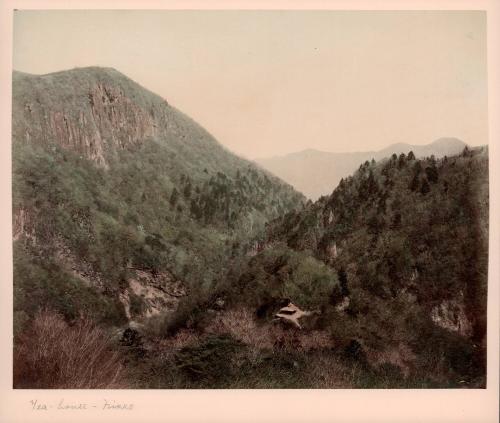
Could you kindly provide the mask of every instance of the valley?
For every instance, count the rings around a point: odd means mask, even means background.
[[[14,72],[12,140],[14,279],[14,388],[145,388],[149,389],[242,388],[484,388],[486,383],[486,319],[489,199],[487,147],[469,147],[456,139],[443,139],[427,146],[396,145],[376,153],[353,153],[344,167],[327,165],[339,174],[328,176],[328,189],[316,178],[318,191],[303,189],[270,165],[247,161],[230,152],[202,127],[166,101],[112,68],[88,67],[42,75]],[[298,161],[284,166],[299,171],[318,168],[313,162]],[[287,316],[303,314],[299,321]]]

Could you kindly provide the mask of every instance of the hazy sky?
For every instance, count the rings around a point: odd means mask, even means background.
[[[472,145],[487,144],[486,15],[482,12],[446,12],[233,11],[17,11],[14,20],[14,68],[25,72],[41,74],[70,68],[96,65],[113,67],[160,95],[204,126],[223,144],[233,151],[249,158],[272,156],[312,148],[328,151],[356,151],[380,149],[394,142],[425,144],[445,135],[457,137]]]

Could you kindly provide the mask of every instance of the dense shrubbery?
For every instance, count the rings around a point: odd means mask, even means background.
[[[50,258],[39,258],[27,247],[17,243],[14,252],[14,307],[15,325],[21,329],[25,321],[32,317],[42,308],[48,308],[56,310],[68,320],[72,320],[79,317],[81,313],[91,316],[96,322],[106,325],[119,325],[127,322],[123,307],[114,296],[105,295],[94,287],[88,286],[79,278],[62,269],[59,264]]]
[[[203,341],[198,345],[185,347],[179,351],[175,357],[176,367],[186,374],[191,381],[199,383],[203,386],[220,383],[223,379],[230,380],[233,376],[232,371],[235,367],[232,363],[234,357],[241,345],[229,336],[212,336]]]
[[[283,245],[276,245],[271,248],[267,248],[249,260],[247,264],[238,268],[238,275],[236,280],[229,279],[226,295],[234,302],[242,302],[258,309],[270,304],[275,306],[280,302],[287,299],[291,300],[303,307],[317,309],[328,302],[331,296],[341,290],[335,272],[323,263],[305,252],[297,252]]]

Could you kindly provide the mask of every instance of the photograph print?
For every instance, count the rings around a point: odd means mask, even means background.
[[[489,205],[486,11],[472,11],[30,10],[13,12],[12,118],[13,332],[13,389],[183,389],[486,388]]]

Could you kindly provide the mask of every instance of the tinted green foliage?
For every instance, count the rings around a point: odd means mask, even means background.
[[[13,101],[13,202],[14,222],[20,243],[33,245],[39,260],[36,266],[50,277],[53,271],[47,264],[55,260],[63,268],[78,267],[91,273],[89,279],[104,297],[115,299],[127,287],[131,272],[138,269],[155,274],[166,270],[190,288],[210,290],[224,278],[230,258],[246,250],[252,237],[261,232],[266,222],[282,213],[301,206],[303,197],[286,184],[226,150],[205,130],[160,98],[113,69],[87,68],[41,76],[14,73]],[[141,302],[132,295],[132,313],[141,312]],[[31,284],[36,284],[37,273],[33,271]],[[61,250],[68,253],[61,259]]]
[[[239,170],[242,175],[256,175],[243,191],[233,192],[226,189],[211,204],[210,214],[197,218],[188,212],[178,212],[178,206],[189,211],[188,200],[181,195],[173,203],[172,192],[185,192],[188,178],[171,177],[163,170],[169,154],[160,144],[152,143],[132,153],[128,152],[108,170],[101,169],[71,153],[54,146],[52,151],[24,145],[14,145],[14,167],[13,172],[14,212],[25,211],[32,226],[24,228],[36,237],[40,254],[48,260],[57,252],[60,244],[69,248],[77,261],[85,263],[105,281],[105,289],[111,293],[121,290],[131,268],[147,269],[155,273],[166,268],[190,285],[212,286],[221,278],[236,241],[243,248],[248,236],[262,228],[265,221],[278,213],[280,207],[289,208],[298,197],[291,190],[288,198],[267,178],[246,167]],[[194,198],[203,198],[205,190],[210,190],[210,181],[200,182],[200,193]],[[226,181],[229,185],[233,179],[219,172],[213,179]],[[230,213],[234,217],[231,225],[225,217]],[[257,204],[253,198],[258,192],[262,193]]]
[[[421,299],[429,301],[454,297],[459,291],[465,291],[468,281],[462,274],[469,269],[477,269],[479,273],[475,285],[485,284],[487,256],[486,244],[488,200],[487,155],[478,150],[466,157],[461,156],[439,160],[408,161],[400,169],[399,160],[393,159],[376,165],[364,164],[355,176],[343,181],[330,197],[324,197],[303,211],[286,215],[270,225],[269,240],[285,240],[290,247],[299,250],[312,250],[317,257],[339,269],[346,271],[350,283],[368,289],[371,283],[379,296],[395,296],[404,288],[412,287]],[[416,192],[410,188],[416,175],[421,186],[427,182],[428,190]],[[335,244],[339,255],[333,257],[330,249]],[[375,278],[385,278],[383,282],[369,282]],[[433,175],[430,179],[425,173]]]
[[[377,164],[365,162],[354,176],[342,181],[330,197],[324,197],[299,212],[289,213],[268,226],[268,242],[283,241],[296,251],[309,251],[339,272],[344,294],[332,300],[337,304],[347,294],[351,303],[346,310],[350,335],[360,340],[365,347],[379,349],[404,342],[426,357],[445,357],[445,368],[450,378],[476,378],[484,375],[488,248],[488,151],[467,149],[459,156],[437,160],[432,157],[422,160],[402,155]],[[471,333],[453,338],[431,321],[431,311],[445,301],[461,305],[472,328]],[[432,333],[433,344],[438,350],[431,350],[427,343]]]
[[[212,336],[203,341],[200,345],[185,347],[178,352],[175,358],[177,368],[186,374],[190,380],[201,384],[206,383],[214,384],[220,382],[221,379],[228,379],[232,376],[231,371],[232,369],[231,362],[235,354],[241,346],[238,342],[228,336]]]
[[[69,320],[77,319],[81,314],[91,316],[96,322],[106,325],[119,325],[127,322],[122,305],[114,298],[104,295],[96,289],[85,285],[82,280],[73,276],[63,269],[53,260],[37,256],[36,252],[17,244],[14,251],[14,278],[16,282],[14,289],[14,307],[15,325],[23,325],[24,321],[18,321],[25,316],[34,316],[38,310],[47,308],[58,310]]]
[[[287,299],[309,309],[317,309],[328,302],[330,297],[333,293],[340,292],[340,286],[338,282],[336,273],[330,268],[307,253],[295,251],[283,245],[276,245],[271,248],[265,249],[254,257],[250,259],[246,265],[240,267],[237,280],[230,280],[228,291],[234,302],[245,303],[257,309],[270,305],[275,305]]]

